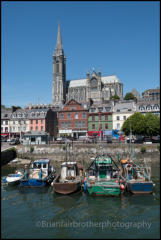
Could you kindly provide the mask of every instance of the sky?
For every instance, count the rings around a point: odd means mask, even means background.
[[[58,26],[58,22],[60,22],[61,33],[63,46],[66,57],[66,80],[85,78],[88,68],[91,74],[93,67],[97,73],[100,67],[103,76],[112,75],[116,75],[123,84],[123,95],[135,88],[141,95],[143,91],[153,88],[160,87],[160,5],[159,1],[113,2],[107,1],[67,1],[69,2],[51,1],[2,1],[1,4],[1,87],[1,104],[9,107],[13,105],[17,105],[23,107],[29,104],[43,103],[47,104],[52,103],[52,83],[53,79],[52,66],[52,56],[56,45]]]

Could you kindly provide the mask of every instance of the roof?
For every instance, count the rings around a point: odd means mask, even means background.
[[[123,102],[125,103],[121,102],[120,103],[116,103],[116,104],[113,109],[115,111],[120,110],[118,111],[125,112],[123,111],[128,111],[128,109],[134,110],[136,108],[134,104],[134,102]]]
[[[86,79],[82,79],[70,80],[69,87],[69,88],[74,87],[84,87],[86,86],[87,78]],[[103,76],[102,75],[101,80],[104,84],[115,83],[120,83],[120,80],[114,75],[110,76]]]
[[[33,131],[35,132],[30,131],[32,132],[27,132],[23,135],[26,136],[46,136],[49,134],[43,131]]]
[[[34,163],[49,163],[50,161],[50,159],[37,159],[39,160],[35,160]]]

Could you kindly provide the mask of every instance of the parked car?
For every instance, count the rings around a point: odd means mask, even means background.
[[[151,140],[152,140],[152,143],[160,143],[160,136],[153,136]]]
[[[7,138],[2,136],[1,137],[1,142],[7,142]]]
[[[107,136],[106,139],[107,144],[108,143],[112,143],[112,136]]]
[[[125,137],[123,136],[119,136],[119,141],[125,141]]]
[[[15,145],[20,144],[20,143],[19,139],[11,139],[11,142],[10,140],[9,145]]]
[[[58,137],[56,140],[57,143],[65,143],[65,141],[63,137]]]
[[[93,139],[89,137],[85,137],[87,138],[83,139],[83,143],[93,143]]]

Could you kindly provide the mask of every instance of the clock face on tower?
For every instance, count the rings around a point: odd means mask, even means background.
[[[91,91],[93,91],[97,90],[97,79],[96,78],[92,78],[90,83],[91,89]]]

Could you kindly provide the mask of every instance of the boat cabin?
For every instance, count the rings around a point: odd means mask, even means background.
[[[50,164],[50,160],[48,159],[38,159],[40,160],[35,160],[31,165],[32,172],[31,170],[30,174],[30,178],[39,178],[40,176],[40,170],[42,173],[42,178],[44,178],[49,175],[49,174],[52,170],[52,168]]]
[[[93,163],[91,165],[88,169],[88,170],[90,177],[93,176],[95,176],[98,180],[105,179],[110,180],[112,178],[117,177],[117,170],[114,169],[112,162],[112,158],[109,156],[105,156],[99,155],[101,156],[97,156]]]
[[[75,179],[78,174],[78,170],[77,163],[75,162],[65,162],[61,164],[61,180],[65,180],[66,179],[70,180],[71,179]]]

